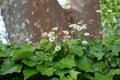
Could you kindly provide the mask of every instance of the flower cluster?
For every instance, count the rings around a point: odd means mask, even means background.
[[[86,25],[87,26],[86,24],[81,25],[77,24],[73,24],[69,25],[69,28],[73,28],[75,30],[81,31],[82,30],[86,30],[87,29]]]
[[[69,26],[70,30],[68,31],[69,30],[64,30],[60,31],[58,27],[53,27],[50,32],[44,32],[42,33],[42,37],[47,38],[48,39],[50,43],[54,43],[56,45],[55,50],[56,51],[58,51],[62,48],[60,47],[62,46],[58,45],[58,41],[66,42],[67,41],[70,39],[75,39],[82,40],[81,43],[85,45],[88,44],[87,39],[86,41],[83,37],[83,39],[77,36],[82,36],[87,37],[91,34],[87,32],[86,33],[87,25],[85,24],[70,24]]]

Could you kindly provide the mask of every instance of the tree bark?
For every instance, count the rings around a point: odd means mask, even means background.
[[[0,0],[0,2],[2,2],[1,6],[2,10],[3,16],[5,23],[9,36],[10,42],[13,42],[19,44],[25,43],[25,40],[28,39],[28,41],[33,43],[39,42],[42,31],[48,31],[46,30],[52,27],[56,27],[56,26],[60,28],[60,30],[65,29],[67,28],[68,24],[68,22],[66,18],[65,19],[65,14],[61,7],[58,3],[57,0],[25,0]],[[30,38],[30,41],[29,40]]]
[[[69,3],[69,10],[74,14],[70,14],[74,17],[73,18],[74,23],[78,22],[82,22],[86,24],[87,24],[88,30],[89,33],[90,31],[91,36],[97,38],[101,38],[101,35],[99,35],[99,31],[101,30],[101,24],[100,13],[97,13],[96,10],[100,10],[100,7],[99,0],[70,0]]]
[[[97,12],[96,14],[96,10],[100,9],[99,6],[99,0],[70,0],[70,4],[69,2],[70,7],[70,11],[72,11],[72,15],[68,10],[68,14],[65,13],[65,12],[58,3],[57,0],[0,0],[0,4],[2,9],[2,12],[4,20],[8,33],[10,42],[15,43],[19,45],[26,42],[26,41],[29,42],[35,43],[39,42],[41,34],[43,31],[47,31],[48,29],[52,27],[56,27],[56,26],[60,28],[60,30],[67,29],[69,23],[76,23],[82,20],[88,25],[88,30],[91,34],[92,36],[99,37],[98,35],[97,35],[100,28],[100,16]],[[73,20],[69,20],[67,17],[67,16],[72,19]],[[67,15],[70,14],[70,16]]]

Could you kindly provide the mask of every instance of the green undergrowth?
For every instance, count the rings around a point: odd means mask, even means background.
[[[8,45],[0,44],[0,80],[48,80],[119,80],[120,78],[120,52],[120,40],[119,36],[117,36],[115,32],[115,28],[111,29],[108,29],[108,33],[104,33],[103,39],[102,40],[98,40],[90,41],[86,44],[82,44],[81,40],[77,39],[72,39],[68,40],[65,42],[59,42],[59,46],[60,46],[59,50],[56,50],[56,45],[51,43],[46,39],[41,39],[40,43],[39,44],[35,46],[31,46],[28,44],[24,44],[19,47],[15,47],[15,45],[14,44]]]

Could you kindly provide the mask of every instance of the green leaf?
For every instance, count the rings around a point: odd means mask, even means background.
[[[32,67],[38,64],[38,62],[33,61],[25,59],[21,61],[23,62],[23,63],[28,66]]]
[[[16,72],[20,73],[22,68],[22,65],[20,64],[15,64],[12,60],[11,62],[8,58],[7,60],[4,61],[6,62],[3,62],[0,72],[0,75],[3,75]]]
[[[79,56],[80,58],[83,54],[83,51],[81,46],[75,45],[71,45],[73,46],[69,46],[71,52],[74,53],[74,54]]]
[[[79,43],[78,42],[78,41],[74,39],[70,40],[68,40],[67,43],[70,47],[71,46]]]
[[[49,41],[46,39],[41,39],[40,42],[40,44],[47,43]]]
[[[26,80],[30,77],[38,73],[39,71],[33,68],[25,68],[23,72],[24,76],[24,80]]]
[[[120,75],[120,69],[112,69],[109,74],[111,74],[113,76],[117,74],[118,75]]]
[[[113,55],[118,56],[120,51],[120,46],[114,45],[110,46],[112,47],[112,51]]]
[[[41,52],[36,51],[35,54],[38,58],[40,60],[45,61],[43,60],[48,60],[49,59],[48,55],[41,51]]]
[[[44,75],[50,76],[54,74],[53,73],[57,70],[52,67],[50,67],[48,68],[42,65],[39,65],[36,67],[38,71],[40,71],[41,74]]]
[[[55,74],[60,76],[65,75],[65,74],[70,72],[70,69],[57,69],[55,72]]]
[[[11,55],[9,53],[4,51],[0,49],[0,57],[7,57]]]
[[[106,74],[96,73],[95,72],[95,77],[94,77],[89,80],[114,80],[112,79],[113,77],[114,76],[110,76]]]
[[[52,80],[59,80],[59,78],[52,78]]]
[[[16,51],[13,56],[13,58],[12,56],[13,60],[19,60],[27,58],[33,55],[33,52],[28,51],[24,51],[20,50],[18,52]]]
[[[117,64],[120,68],[120,59],[118,57],[117,60]]]
[[[101,45],[96,45],[98,46],[90,47],[90,54],[94,55],[98,60],[101,60],[104,55],[103,50],[102,52],[103,49]]]
[[[61,77],[60,75],[60,80],[70,80],[66,78],[68,77],[65,77],[63,74]]]
[[[22,45],[22,47],[18,49],[15,50],[12,57],[14,61],[15,60],[19,60],[30,57],[31,56],[32,56],[35,49],[35,48],[28,45]]]
[[[66,68],[71,68],[75,66],[76,64],[75,65],[74,55],[67,55],[67,57],[63,58],[59,63],[58,61],[58,65],[61,69]]]
[[[85,56],[84,56],[80,58],[76,58],[76,62],[77,66],[80,70],[83,70],[87,72],[92,72],[93,70],[92,69],[92,65],[93,65],[90,59]]]
[[[106,67],[106,63],[101,61],[99,61],[95,63],[91,66],[93,66],[93,70],[96,71],[102,72],[105,68]]]
[[[80,72],[73,70],[71,70],[70,73],[70,78],[73,80],[77,80],[78,76],[79,73],[80,75]]]

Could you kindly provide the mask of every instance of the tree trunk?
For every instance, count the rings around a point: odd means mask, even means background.
[[[10,42],[13,42],[20,45],[21,44],[26,42],[26,41],[30,43],[30,42],[35,43],[39,42],[42,31],[46,31],[50,28],[52,27],[56,27],[56,26],[60,28],[60,30],[65,29],[67,29],[69,23],[75,22],[75,23],[82,20],[85,22],[83,23],[87,23],[89,31],[93,37],[94,34],[97,38],[98,36],[98,31],[100,28],[100,15],[97,13],[96,12],[97,9],[99,9],[99,0],[70,0],[69,6],[70,4],[70,10],[72,11],[73,15],[67,17],[71,17],[73,21],[72,21],[67,18],[66,18],[69,13],[69,11],[67,15],[66,14],[65,12],[58,3],[57,0],[0,0],[4,21],[9,35],[9,38]]]
[[[10,42],[14,42],[18,44],[26,43],[25,42],[25,40],[28,39],[27,41],[35,43],[38,42],[39,42],[42,31],[45,31],[51,27],[56,27],[56,26],[60,28],[60,30],[65,29],[67,28],[68,24],[68,22],[65,17],[65,14],[61,7],[58,3],[57,0],[30,0],[32,1],[26,0],[0,0],[1,3],[2,1],[2,7],[1,5],[3,16],[5,23],[9,36]],[[29,40],[30,38],[30,41]]]
[[[101,23],[100,19],[101,21],[100,17],[100,13],[97,13],[96,10],[100,10],[100,7],[99,0],[70,0],[69,3],[69,7],[70,11],[74,14],[72,14],[73,18],[73,20],[75,23],[78,22],[82,22],[86,24],[87,24],[88,30],[89,33],[90,31],[91,36],[96,38],[100,38],[101,36],[100,37],[99,32],[101,29],[101,24],[99,23]]]

